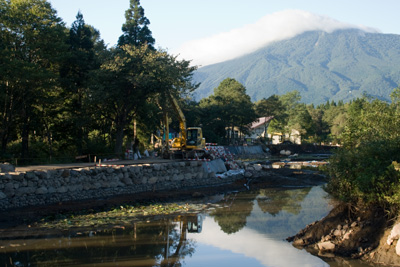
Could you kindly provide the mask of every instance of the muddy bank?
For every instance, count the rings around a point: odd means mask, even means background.
[[[400,256],[396,254],[397,239],[389,246],[387,241],[393,227],[396,223],[392,220],[386,217],[383,209],[365,208],[350,206],[346,204],[338,204],[326,217],[321,220],[311,224],[294,236],[287,239],[296,247],[305,249],[313,254],[323,257],[328,257],[339,256],[365,260],[366,262],[392,266],[400,266]]]
[[[91,200],[62,202],[50,205],[34,206],[35,207],[13,209],[6,212],[0,212],[0,228],[4,229],[24,225],[28,225],[46,216],[52,216],[65,213],[77,211],[98,209],[103,210],[108,209],[123,204],[128,204],[140,202],[160,202],[173,201],[196,198],[235,191],[255,190],[263,188],[280,187],[292,187],[320,185],[326,183],[326,176],[323,175],[316,171],[304,170],[298,170],[282,168],[283,169],[270,169],[252,170],[246,171],[246,175],[239,179],[237,179],[230,183],[224,183],[216,185],[187,187],[179,189],[173,190],[151,191],[133,194],[128,194],[111,197],[92,199]]]

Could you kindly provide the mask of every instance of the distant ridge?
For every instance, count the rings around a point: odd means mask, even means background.
[[[202,83],[195,93],[196,100],[209,96],[222,80],[228,77],[236,79],[245,86],[253,101],[268,97],[274,94],[281,95],[297,89],[302,95],[302,102],[318,104],[333,100],[337,101],[341,100],[346,101],[362,96],[364,92],[375,97],[385,100],[389,100],[389,95],[400,83],[400,35],[376,33],[368,33],[358,29],[350,29],[348,30],[338,30],[331,33],[320,31],[312,31],[306,32],[289,39],[273,43],[253,53],[231,60],[199,68],[194,75],[194,81]]]

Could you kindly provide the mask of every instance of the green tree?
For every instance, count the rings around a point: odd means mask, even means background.
[[[218,87],[214,89],[214,94],[202,101],[201,105],[211,111],[216,112],[216,120],[219,120],[226,130],[229,127],[231,134],[228,138],[228,143],[233,143],[234,126],[238,127],[244,131],[248,129],[245,127],[256,119],[256,115],[250,98],[246,93],[246,88],[234,79],[228,78],[223,80]]]
[[[29,138],[35,127],[40,128],[41,117],[51,108],[49,104],[58,93],[56,89],[60,59],[66,48],[65,43],[65,28],[63,23],[49,3],[44,0],[32,0],[6,1],[2,0],[0,7],[1,42],[2,66],[1,83],[4,107],[2,131],[2,148],[5,149],[9,140],[11,126],[16,128],[22,141],[22,147],[21,151],[22,157],[28,157],[29,147]]]
[[[281,104],[282,108],[280,108],[281,114],[273,119],[269,126],[268,131],[269,133],[278,132],[285,133],[289,133],[293,128],[291,127],[299,127],[297,116],[298,116],[298,108],[300,104],[301,97],[299,91],[294,91],[284,94],[286,95],[279,96],[279,101]]]
[[[121,35],[118,41],[118,46],[122,47],[124,45],[128,44],[136,46],[139,46],[147,44],[149,48],[153,49],[153,47],[155,40],[152,36],[152,34],[148,26],[151,22],[144,16],[144,10],[141,6],[139,0],[130,0],[130,7],[125,13],[126,22],[122,26],[123,35]]]
[[[299,131],[301,136],[306,137],[314,135],[315,131],[315,125],[309,112],[307,109],[305,104],[297,104],[299,105],[295,106],[294,112],[290,111],[291,116],[290,117],[287,129],[290,133],[291,129],[295,129]]]
[[[255,103],[255,110],[258,117],[265,117],[272,116],[277,119],[279,120],[280,117],[285,115],[284,111],[285,111],[284,107],[282,103],[277,95],[273,95],[269,97],[270,98],[260,100]]]
[[[348,106],[347,114],[348,118],[342,135],[343,147],[336,152],[334,156],[330,159],[330,163],[328,168],[331,178],[327,188],[335,196],[354,205],[361,203],[369,205],[377,205],[377,206],[393,212],[400,208],[400,194],[398,193],[400,189],[400,173],[395,169],[396,162],[400,162],[400,130],[398,116],[399,116],[396,101],[394,101],[390,104],[380,100],[364,96],[364,97],[353,101]],[[395,90],[393,94],[397,94]]]
[[[98,104],[99,110],[103,117],[111,121],[114,126],[115,138],[115,153],[121,153],[125,133],[127,126],[131,124],[134,117],[140,114],[140,111],[145,108],[147,102],[153,102],[166,103],[165,93],[167,90],[177,95],[189,91],[194,90],[194,86],[191,82],[191,77],[195,68],[189,66],[190,62],[184,60],[180,61],[163,51],[157,51],[145,45],[138,47],[130,45],[126,45],[115,51],[115,56],[103,65],[99,76],[102,86],[93,91],[93,101]]]
[[[69,129],[63,137],[65,139],[70,139],[76,148],[78,154],[82,154],[84,149],[84,143],[87,143],[90,121],[90,116],[88,106],[88,99],[90,83],[94,80],[90,77],[92,71],[100,67],[100,63],[95,51],[95,43],[98,42],[99,35],[98,31],[85,24],[82,13],[78,12],[76,20],[72,25],[67,42],[69,49],[60,73],[64,90],[63,97],[66,101],[63,106],[63,111],[67,115],[62,122],[63,126],[68,125]]]

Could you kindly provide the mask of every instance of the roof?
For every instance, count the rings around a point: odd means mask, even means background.
[[[270,117],[261,117],[254,121],[251,125],[251,129],[254,129],[259,127],[268,123],[275,117],[272,116],[268,116]]]

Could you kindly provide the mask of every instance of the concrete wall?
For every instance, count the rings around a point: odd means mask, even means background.
[[[164,190],[195,187],[207,185],[209,186],[228,183],[238,178],[238,176],[234,176],[224,179],[217,178],[215,174],[218,171],[215,166],[221,166],[221,162],[215,162],[187,161],[185,162],[175,162],[159,164],[148,164],[117,167],[98,167],[75,169],[66,169],[45,171],[0,173],[0,210],[4,210],[21,207],[41,205],[70,201],[99,198],[157,190]]]

